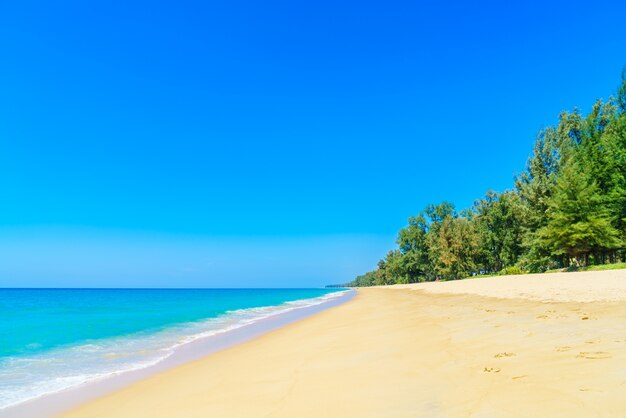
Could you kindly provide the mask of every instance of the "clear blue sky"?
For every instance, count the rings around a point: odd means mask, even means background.
[[[312,286],[344,281],[369,269],[392,246],[397,230],[428,203],[450,200],[462,209],[489,189],[511,188],[513,175],[522,169],[538,129],[555,122],[559,111],[577,106],[586,112],[594,100],[615,93],[626,58],[625,2],[607,1],[597,8],[588,2],[504,2],[284,1],[83,1],[41,2],[23,0],[0,5],[0,286]]]

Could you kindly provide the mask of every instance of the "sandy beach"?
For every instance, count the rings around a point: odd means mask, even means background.
[[[366,417],[626,417],[626,270],[614,271],[499,277],[452,282],[360,289],[355,299],[247,342],[153,376],[69,412],[64,418],[109,417]]]

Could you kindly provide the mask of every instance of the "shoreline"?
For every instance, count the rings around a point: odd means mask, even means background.
[[[346,417],[417,416],[441,417],[618,416],[626,409],[626,287],[626,269],[606,281],[595,272],[557,277],[556,281],[546,276],[530,285],[544,297],[534,300],[524,279],[510,278],[488,295],[479,294],[492,286],[472,279],[473,290],[461,282],[432,283],[429,290],[399,286],[384,288],[361,288],[351,301],[248,341],[157,374],[71,410],[62,418],[168,418],[174,416],[225,416],[288,418]],[[607,301],[602,297],[616,292],[615,300]],[[587,301],[576,301],[576,295],[586,295]],[[588,301],[590,295],[600,301]]]
[[[0,410],[0,418],[50,418],[58,416],[76,407],[107,395],[154,375],[199,359],[248,341],[275,330],[351,300],[355,295],[356,291],[348,289],[344,291],[338,296],[330,298],[314,305],[298,307],[260,319],[252,323],[236,328],[193,340],[174,347],[171,355],[149,366],[133,370],[119,372],[102,378],[93,380],[59,391],[43,394],[37,397]]]

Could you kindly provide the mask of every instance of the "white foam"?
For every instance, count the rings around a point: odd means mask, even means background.
[[[0,410],[46,395],[119,374],[145,368],[161,362],[172,354],[176,348],[196,340],[231,331],[267,318],[301,308],[318,305],[332,299],[342,296],[347,291],[338,291],[318,297],[287,302],[280,305],[234,310],[217,317],[170,327],[166,329],[152,334],[142,333],[96,341],[76,346],[65,347],[26,357],[9,357],[0,359]]]

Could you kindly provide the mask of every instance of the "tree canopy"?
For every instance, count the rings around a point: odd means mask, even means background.
[[[396,248],[389,251],[374,270],[356,278],[349,286],[364,286],[425,281],[458,279],[473,275],[513,272],[541,272],[549,269],[624,261],[626,255],[626,72],[625,68],[616,96],[596,101],[586,116],[577,109],[561,113],[557,124],[543,130],[538,134],[525,168],[514,180],[514,188],[503,192],[489,191],[470,208],[458,212],[452,203],[430,204],[415,216],[408,218],[408,225],[399,231]]]

